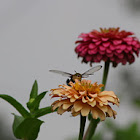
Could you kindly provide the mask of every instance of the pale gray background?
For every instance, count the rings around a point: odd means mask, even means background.
[[[64,0],[0,0],[0,94],[8,94],[14,97],[23,104],[25,105],[29,97],[29,93],[34,80],[37,79],[39,86],[39,91],[49,90],[52,88],[57,88],[58,84],[65,83],[66,78],[49,73],[49,69],[57,69],[73,73],[74,71],[83,72],[91,67],[85,64],[81,64],[81,59],[78,59],[74,51],[75,45],[78,35],[82,32],[88,32],[94,29],[98,29],[101,27],[118,27],[135,33],[137,37],[140,37],[140,17],[139,0],[115,0]],[[138,111],[135,112],[135,108],[130,108],[130,104],[127,92],[126,90],[121,90],[127,83],[122,82],[121,75],[122,72],[132,72],[132,77],[135,77],[136,81],[140,81],[139,70],[140,59],[139,58],[130,66],[124,66],[120,65],[115,69],[111,67],[107,87],[108,90],[114,90],[118,96],[121,96],[122,100],[120,108],[115,107],[118,113],[116,121],[119,124],[126,124],[133,119],[138,119]],[[41,130],[39,134],[38,140],[43,140],[47,139],[56,140],[67,140],[67,138],[78,135],[79,129],[79,117],[72,118],[69,112],[64,114],[65,115],[60,116],[55,113],[40,118],[46,122],[41,126]],[[12,127],[13,117],[10,113],[17,113],[15,109],[6,102],[0,99],[0,118],[2,121],[5,128],[6,135],[12,135]],[[94,82],[96,81],[101,82],[103,69],[89,78]],[[41,104],[42,107],[49,106],[52,102],[48,94]]]

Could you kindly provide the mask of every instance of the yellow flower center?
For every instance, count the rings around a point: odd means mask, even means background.
[[[98,85],[97,83],[91,84],[91,81],[89,80],[85,80],[87,81],[83,80],[80,82],[77,80],[75,80],[75,84],[71,84],[73,89],[74,89],[78,92],[83,94],[84,95],[90,97],[88,98],[92,97],[90,95],[96,94],[100,93],[101,89],[102,86],[103,88],[103,85],[102,84]],[[85,91],[87,92],[84,92]]]
[[[112,31],[113,32],[118,32],[119,31],[119,27],[117,28],[107,28],[109,29],[105,28],[100,28],[101,33],[108,33]]]

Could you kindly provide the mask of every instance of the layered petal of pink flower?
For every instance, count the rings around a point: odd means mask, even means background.
[[[92,64],[94,62],[100,62],[101,60],[106,61],[111,61],[113,64],[113,66],[117,66],[118,63],[122,63],[124,66],[127,62],[130,64],[134,62],[135,60],[135,53],[137,57],[138,56],[140,51],[140,44],[139,40],[135,37],[134,37],[132,32],[128,32],[124,30],[120,31],[119,32],[119,28],[115,28],[103,29],[101,27],[100,31],[94,30],[91,32],[87,33],[83,33],[78,37],[82,39],[75,42],[78,44],[75,49],[75,51],[78,55],[78,57],[82,57],[84,59],[81,61],[86,63],[89,62]]]

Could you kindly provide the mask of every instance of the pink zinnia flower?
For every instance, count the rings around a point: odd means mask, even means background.
[[[78,55],[78,57],[82,57],[83,58],[82,62],[86,62],[84,63],[90,62],[91,65],[94,62],[100,62],[101,60],[105,61],[109,61],[113,63],[113,66],[117,66],[118,63],[122,63],[124,66],[128,61],[130,65],[132,63],[135,61],[134,52],[137,56],[139,55],[140,47],[140,43],[138,39],[136,37],[132,36],[133,34],[132,32],[128,32],[124,30],[120,31],[119,32],[119,28],[114,28],[104,29],[100,28],[100,31],[94,30],[91,32],[87,33],[83,33],[78,37],[83,39],[75,42],[79,44],[75,47],[75,51]]]

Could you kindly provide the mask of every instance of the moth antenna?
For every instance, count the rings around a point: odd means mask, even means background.
[[[75,73],[78,73],[75,71],[74,69]]]

